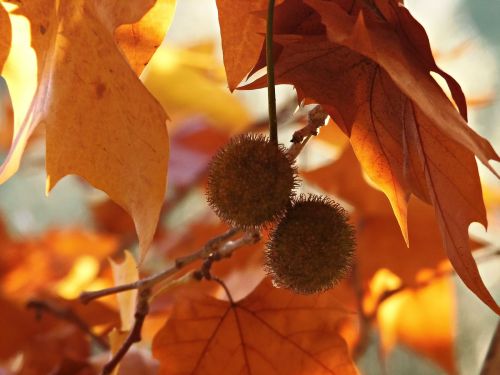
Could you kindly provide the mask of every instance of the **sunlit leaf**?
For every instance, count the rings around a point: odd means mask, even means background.
[[[2,72],[8,83],[13,102],[15,122],[13,143],[0,172],[0,180],[5,182],[17,169],[28,138],[38,124],[46,126],[46,162],[48,191],[65,175],[78,174],[96,187],[104,191],[133,217],[140,241],[142,257],[152,240],[165,190],[168,152],[165,112],[139,81],[116,45],[113,33],[117,26],[137,22],[155,2],[130,2],[126,8],[119,3],[107,1],[92,6],[88,1],[56,2],[45,0],[43,2],[27,1],[11,12],[11,22],[17,22],[13,27],[13,47]],[[20,69],[20,62],[29,66]],[[168,14],[163,22],[169,23]],[[22,77],[16,78],[22,71]],[[75,103],[75,92],[78,98]]]
[[[251,118],[247,110],[236,97],[230,94],[224,86],[226,80],[222,65],[216,59],[214,55],[214,49],[212,44],[200,44],[187,49],[176,48],[169,46],[162,46],[153,57],[141,77],[145,85],[155,97],[168,111],[172,119],[174,130],[183,119],[191,117],[204,117],[216,127],[233,133],[242,131],[250,122]]]
[[[235,304],[200,296],[186,297],[176,303],[172,316],[153,341],[153,354],[160,362],[160,374],[319,374],[358,374],[356,369],[348,354],[345,342],[338,334],[336,329],[339,319],[348,314],[341,306],[335,298],[329,298],[328,293],[310,297],[298,296],[288,291],[275,289],[267,279],[249,296]]]
[[[112,268],[115,282],[115,285],[119,285],[131,283],[137,281],[139,277],[138,272],[137,265],[133,256],[129,251],[125,251],[125,259],[120,262],[116,262],[110,259],[110,263]],[[119,305],[119,309],[121,320],[121,331],[130,331],[134,321],[134,316],[137,297],[137,290],[132,290],[117,294],[117,297]]]

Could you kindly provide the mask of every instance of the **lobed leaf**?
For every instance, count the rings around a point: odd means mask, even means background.
[[[448,255],[459,275],[469,288],[498,314],[500,309],[484,285],[468,247],[468,227],[471,222],[479,222],[486,226],[486,216],[474,154],[495,173],[488,161],[500,159],[489,143],[469,128],[464,118],[466,114],[465,99],[457,82],[437,67],[432,57],[427,37],[420,26],[405,9],[393,2],[379,1],[378,6],[369,6],[363,2],[305,0],[319,14],[326,32],[317,24],[308,28],[316,31],[313,35],[302,33],[281,35],[278,29],[276,39],[282,46],[275,65],[276,83],[294,84],[300,101],[321,103],[349,137],[354,150],[365,172],[385,193],[390,202],[406,242],[408,242],[407,207],[411,193],[433,205]],[[446,79],[461,114],[455,108],[431,76],[429,71],[436,71]],[[257,88],[267,85],[265,76],[243,88]],[[311,22],[310,16],[302,22]]]
[[[266,279],[254,292],[241,301],[234,304],[201,296],[187,298],[177,301],[172,316],[153,341],[153,354],[160,362],[160,374],[357,374],[357,370],[349,357],[345,341],[338,335],[337,328],[341,319],[349,315],[332,295],[328,293],[311,297],[298,296],[284,290],[274,288]]]
[[[10,11],[10,18],[20,25],[27,19],[31,26],[30,35],[18,28],[13,33],[24,37],[14,44],[2,74],[6,78],[13,101],[15,120],[12,146],[0,170],[0,181],[5,181],[17,170],[27,141],[34,129],[41,124],[46,127],[46,151],[47,191],[51,190],[60,179],[69,174],[77,174],[96,187],[104,191],[133,217],[139,239],[142,258],[148,248],[154,234],[165,192],[168,152],[168,142],[166,126],[167,117],[162,108],[140,82],[121,53],[114,39],[115,29],[120,25],[140,22],[136,26],[120,29],[118,38],[127,55],[131,56],[130,41],[138,44],[138,54],[131,57],[131,64],[139,71],[137,64],[147,61],[170,20],[170,15],[159,13],[157,8],[172,11],[172,2],[159,1],[154,9],[155,19],[151,16],[139,21],[156,1],[138,1],[123,3],[110,0],[99,2],[85,0],[57,2],[50,0],[32,1],[15,4],[18,8]],[[23,51],[27,62],[36,60],[36,66],[28,67],[21,77],[13,65],[20,62],[18,51]],[[144,44],[138,40],[151,28],[155,30],[153,38]],[[139,30],[139,34],[132,37],[130,31]]]

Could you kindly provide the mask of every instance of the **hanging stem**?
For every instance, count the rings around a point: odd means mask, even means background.
[[[268,89],[268,99],[269,121],[269,134],[271,143],[278,144],[278,135],[277,122],[276,105],[275,86],[274,67],[273,44],[273,30],[274,10],[275,0],[269,0],[267,18],[266,43],[266,61],[267,67]]]

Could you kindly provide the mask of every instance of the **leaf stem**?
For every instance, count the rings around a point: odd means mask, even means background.
[[[269,134],[271,143],[278,144],[278,135],[277,122],[276,105],[275,84],[274,67],[273,44],[273,32],[274,10],[275,0],[269,0],[267,16],[266,43],[266,60],[268,84],[268,99],[269,121]]]

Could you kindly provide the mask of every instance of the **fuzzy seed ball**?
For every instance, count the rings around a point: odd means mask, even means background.
[[[265,268],[276,286],[291,289],[297,293],[308,294],[325,291],[339,282],[347,273],[351,265],[355,247],[354,229],[348,222],[348,214],[340,205],[325,197],[314,195],[306,196],[301,194],[293,203],[272,233],[266,251]]]
[[[294,189],[297,184],[297,175],[295,165],[287,158],[285,148],[271,143],[266,137],[259,135],[241,135],[234,138],[214,156],[209,166],[207,192],[208,203],[220,218],[231,225],[243,228],[256,228],[275,221],[285,211],[294,195]]]

